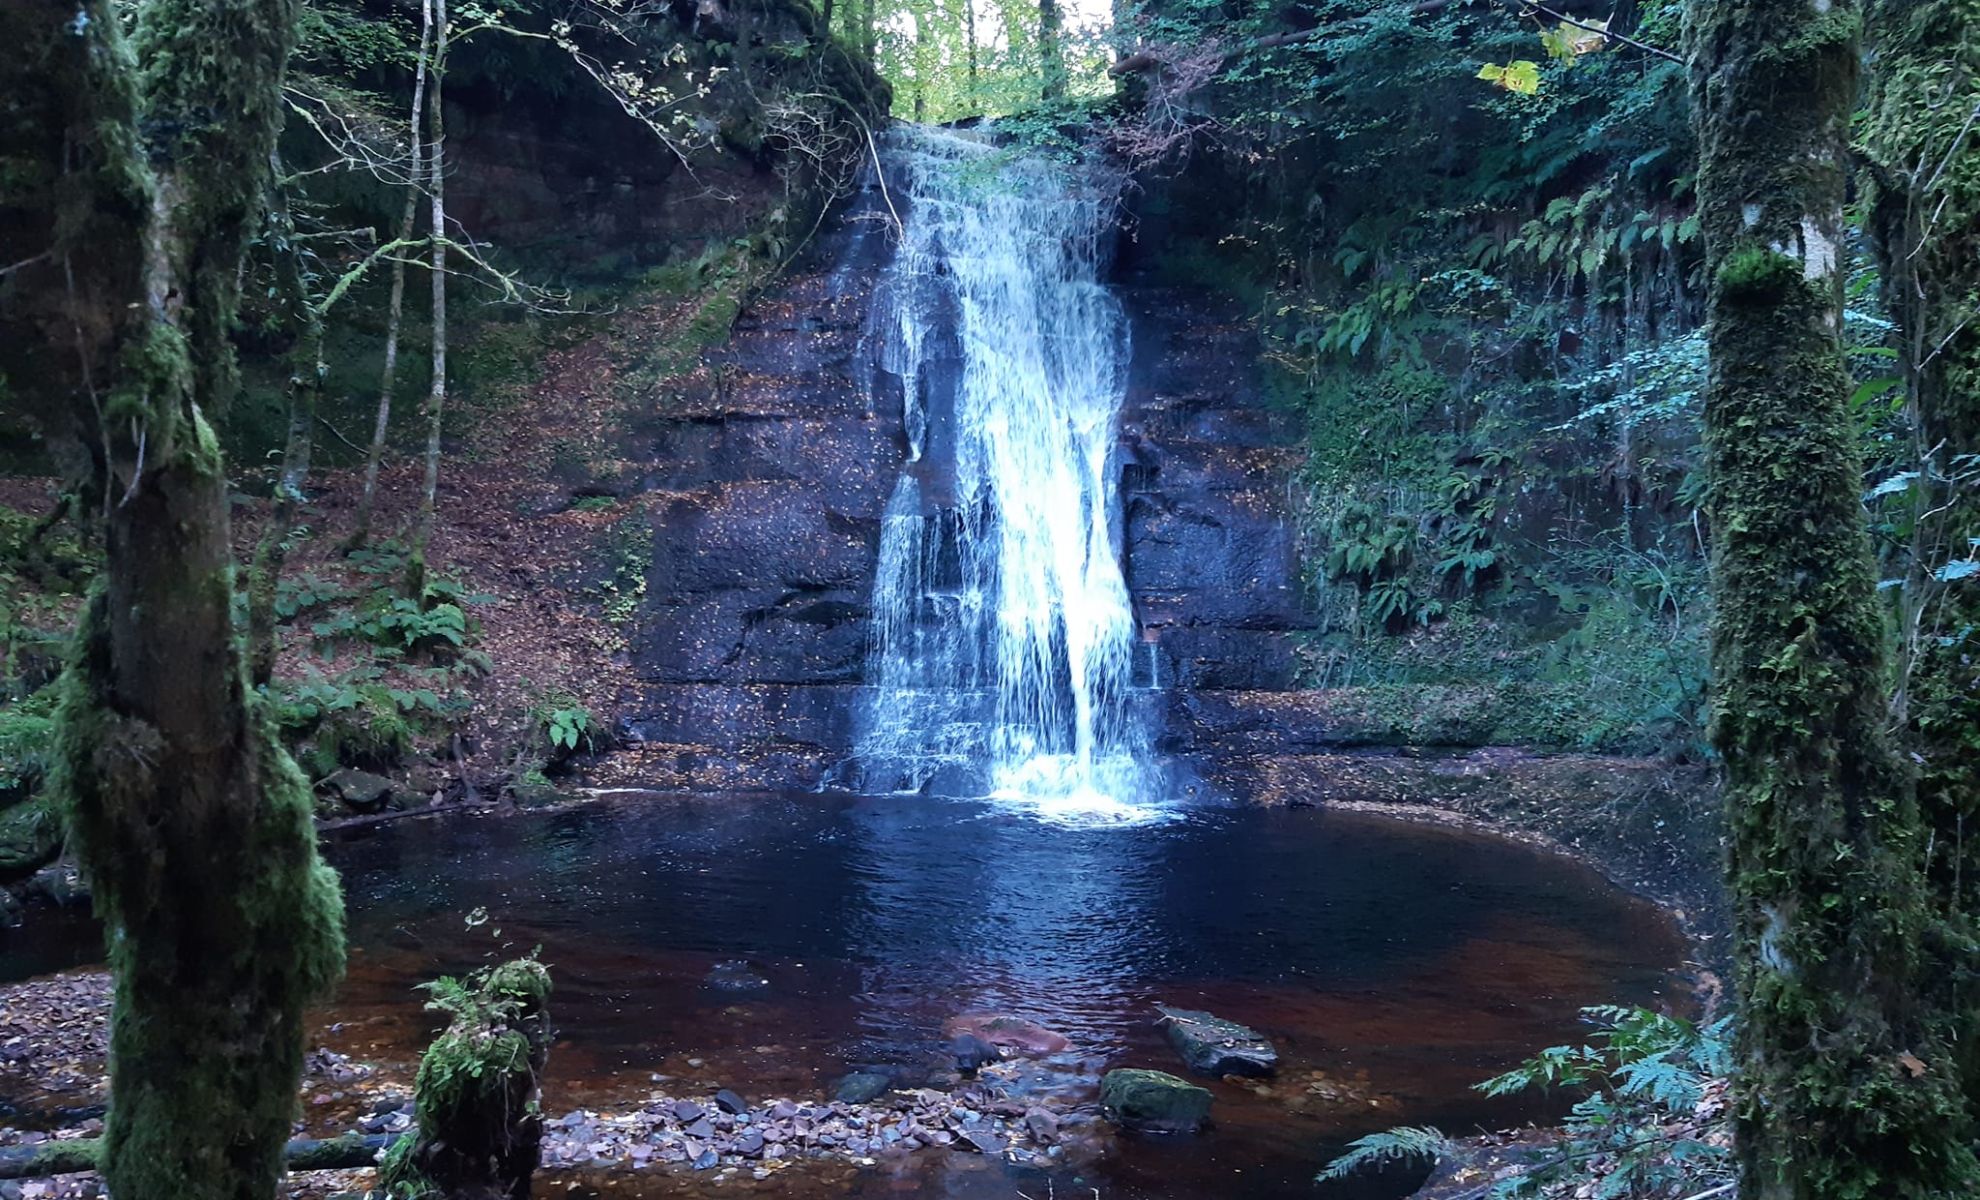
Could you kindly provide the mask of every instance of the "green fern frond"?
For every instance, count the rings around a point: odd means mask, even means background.
[[[1331,1161],[1316,1177],[1317,1181],[1341,1180],[1365,1168],[1413,1158],[1427,1158],[1434,1162],[1440,1160],[1451,1151],[1452,1145],[1449,1139],[1434,1127],[1399,1127],[1368,1135],[1354,1141],[1345,1153]]]

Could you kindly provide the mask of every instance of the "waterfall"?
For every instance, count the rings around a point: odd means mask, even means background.
[[[905,220],[897,255],[871,310],[868,341],[881,372],[899,379],[908,460],[884,514],[864,703],[856,755],[841,778],[867,790],[989,795],[1052,814],[1126,818],[1147,813],[1151,782],[1145,733],[1129,709],[1137,629],[1121,568],[1114,451],[1130,341],[1122,307],[1100,280],[1118,183],[1002,149],[972,135],[910,127],[891,136],[890,171]]]

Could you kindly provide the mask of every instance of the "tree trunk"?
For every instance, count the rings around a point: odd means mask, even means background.
[[[280,182],[280,166],[278,158],[271,162],[271,203],[268,228],[280,296],[297,343],[290,355],[289,428],[269,521],[258,541],[248,576],[248,645],[250,686],[261,688],[270,684],[279,647],[275,600],[299,501],[303,498],[313,447],[313,430],[325,372],[323,319],[310,292],[302,247],[298,239],[291,207]]]
[[[432,75],[428,108],[430,225],[431,229],[432,365],[431,382],[424,409],[427,431],[421,504],[409,562],[406,590],[415,601],[420,598],[426,581],[426,559],[437,511],[437,492],[447,380],[447,252],[444,174],[445,169],[443,81],[449,33],[446,0],[426,0],[433,32]]]
[[[0,1148],[0,1180],[43,1178],[98,1170],[103,1142],[97,1138],[41,1142],[37,1145]],[[349,1133],[328,1139],[293,1138],[284,1146],[283,1155],[288,1172],[362,1168],[373,1165],[379,1154],[405,1135]]]
[[[42,361],[62,369],[23,379],[45,411],[64,412],[92,467],[84,496],[102,518],[107,558],[82,618],[59,712],[57,789],[69,808],[72,842],[107,930],[115,988],[111,1025],[111,1091],[101,1168],[114,1195],[182,1200],[265,1200],[276,1188],[302,1070],[304,1005],[325,995],[343,968],[341,913],[334,876],[317,859],[307,785],[280,747],[248,683],[233,623],[234,582],[225,472],[212,426],[237,390],[231,342],[245,241],[260,219],[296,16],[291,0],[148,0],[138,8],[132,47],[109,0],[0,0],[0,15],[35,96],[8,79],[6,105],[45,106],[61,141],[44,275],[14,295],[50,297],[44,328],[57,336]]]
[[[1695,115],[1700,142],[1699,194],[1711,282],[1705,437],[1711,475],[1714,741],[1724,760],[1740,1020],[1737,1131],[1742,1196],[1770,1200],[1959,1196],[1967,1166],[1951,1061],[1915,1000],[1927,914],[1921,872],[1924,837],[1916,805],[1886,728],[1884,636],[1860,497],[1862,470],[1840,346],[1845,141],[1857,82],[1860,16],[1853,0],[1694,0],[1689,9]]]
[[[378,479],[389,426],[403,314],[407,269],[404,248],[394,255],[382,376],[371,442],[368,449],[363,485],[347,549],[356,550],[368,541]],[[410,150],[405,198],[397,239],[402,246],[411,241],[416,227],[424,160],[422,127],[429,56],[433,38],[431,7],[421,4],[422,26],[416,62],[409,128]]]
[[[1882,266],[1885,293],[1896,324],[1920,447],[1912,566],[1906,581],[1899,714],[1922,765],[1917,792],[1934,851],[1927,873],[1945,929],[1933,948],[1944,1017],[1959,1037],[1969,1121],[1980,1119],[1980,986],[1970,966],[1980,955],[1980,673],[1980,580],[1957,576],[1976,555],[1970,539],[1980,535],[1980,496],[1972,456],[1980,454],[1980,329],[1973,324],[1980,279],[1980,9],[1951,0],[1872,0],[1867,18],[1875,66],[1867,92],[1863,144],[1869,163],[1867,228]]]
[[[977,43],[976,15],[974,9],[975,0],[961,0],[967,61],[967,77],[971,94],[970,104],[973,110],[977,106],[976,91],[979,81],[979,51]]]
[[[1067,72],[1063,48],[1063,20],[1058,0],[1039,0],[1038,19],[1038,34],[1041,74],[1041,93],[1044,100],[1050,102],[1062,99],[1067,91]]]

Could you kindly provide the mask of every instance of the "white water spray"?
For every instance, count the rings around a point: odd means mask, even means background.
[[[1116,189],[1054,164],[1018,158],[970,135],[912,128],[894,136],[892,158],[907,207],[902,242],[873,314],[880,368],[901,378],[909,460],[885,513],[875,591],[867,705],[855,763],[861,785],[884,790],[985,794],[1062,817],[1136,820],[1152,818],[1146,737],[1128,709],[1136,642],[1134,617],[1120,565],[1114,453],[1129,345],[1126,317],[1099,277]]]

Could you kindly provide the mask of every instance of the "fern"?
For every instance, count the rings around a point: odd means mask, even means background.
[[[1321,1182],[1344,1179],[1363,1169],[1409,1159],[1427,1158],[1435,1163],[1451,1152],[1452,1144],[1446,1136],[1433,1127],[1399,1127],[1367,1135],[1351,1143],[1347,1151],[1327,1164],[1315,1179]]]

